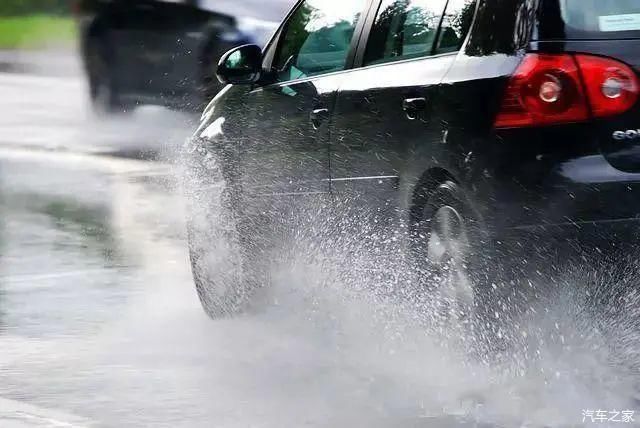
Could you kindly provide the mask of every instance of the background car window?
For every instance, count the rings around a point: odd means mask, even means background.
[[[279,44],[274,63],[274,67],[278,74],[278,81],[288,81],[345,69],[347,57],[356,26],[365,5],[364,0],[307,0],[297,9],[287,23]]]
[[[380,63],[415,57],[425,56],[431,54],[436,37],[439,24],[446,4],[446,0],[384,0],[381,5],[370,34],[365,56],[365,65]]]
[[[460,49],[471,27],[476,9],[476,0],[449,0],[445,14],[443,19],[436,53],[456,52]]]

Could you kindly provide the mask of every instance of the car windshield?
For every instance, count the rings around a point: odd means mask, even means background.
[[[574,31],[579,38],[604,37],[618,37],[624,33],[635,32],[640,36],[640,1],[636,0],[561,0],[563,18],[569,29]]]

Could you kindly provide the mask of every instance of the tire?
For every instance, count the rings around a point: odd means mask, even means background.
[[[189,232],[189,254],[193,278],[198,297],[203,309],[209,318],[214,320],[233,316],[243,312],[249,300],[249,291],[245,284],[245,279],[242,274],[244,265],[242,253],[233,253],[234,249],[229,247],[227,254],[216,254],[212,248],[205,248],[201,245],[194,244],[200,239]],[[221,250],[219,244],[216,249]],[[220,257],[216,261],[215,256]]]
[[[420,301],[430,302],[438,323],[444,323],[447,328],[463,329],[460,335],[477,342],[478,337],[487,324],[487,318],[490,313],[490,282],[486,280],[491,277],[492,254],[489,234],[458,184],[450,179],[437,185],[428,195],[412,228],[411,250],[413,262],[413,271],[417,273],[416,283]]]
[[[247,233],[242,231],[240,218],[232,207],[230,192],[225,189],[214,195],[205,192],[201,195],[191,199],[188,224],[187,228],[191,268],[194,282],[199,299],[206,314],[213,320],[234,316],[243,313],[250,304],[257,288],[264,284],[264,278],[257,277],[258,265],[248,249],[252,247],[246,240]]]
[[[95,114],[99,116],[105,116],[119,114],[131,114],[136,106],[123,102],[119,91],[115,82],[113,71],[107,60],[104,50],[100,48],[101,44],[97,40],[89,43],[87,58],[87,69],[89,84],[89,93],[91,105]]]

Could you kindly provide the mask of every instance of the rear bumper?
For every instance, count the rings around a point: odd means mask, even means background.
[[[531,175],[518,181],[516,187],[511,182],[508,190],[504,187],[499,198],[502,212],[509,214],[508,226],[522,228],[550,225],[568,225],[623,221],[640,219],[640,173],[630,173],[617,170],[608,163],[604,156],[598,154],[583,156],[560,162],[548,170],[545,176],[527,184],[525,180],[531,180]]]
[[[489,193],[486,215],[489,224],[503,236],[526,234],[541,236],[540,243],[544,245],[544,240],[557,243],[572,242],[585,247],[614,247],[618,245],[635,245],[640,236],[640,173],[626,172],[615,168],[601,152],[597,141],[589,126],[583,125],[553,130],[532,131],[514,133],[501,141],[502,146],[514,148],[502,154],[497,163],[498,167],[494,172],[494,185]]]
[[[631,250],[640,243],[640,182],[636,181],[621,180],[621,181],[602,183],[567,183],[549,188],[523,200],[511,200],[502,204],[502,213],[511,213],[497,227],[498,236],[514,239],[521,245],[532,245],[537,249],[554,247],[558,249],[568,246],[584,252],[607,252],[618,249]]]
[[[609,255],[617,252],[626,253],[637,251],[640,237],[640,218],[623,219],[536,225],[515,227],[507,231],[506,234],[512,242],[517,240],[518,245],[527,247],[532,251],[539,253],[552,251],[564,254],[568,254],[566,250],[573,250],[578,254],[605,254]]]

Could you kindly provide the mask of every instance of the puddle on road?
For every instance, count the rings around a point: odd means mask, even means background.
[[[272,267],[273,286],[262,291],[247,315],[211,322],[201,313],[190,277],[184,240],[180,197],[143,172],[104,170],[79,172],[74,168],[2,162],[0,246],[2,250],[0,296],[5,328],[0,337],[0,395],[85,416],[104,426],[274,427],[291,426],[445,426],[581,426],[583,409],[633,409],[637,378],[626,351],[638,350],[637,295],[622,292],[595,315],[591,310],[594,301],[577,287],[597,280],[627,290],[636,278],[634,268],[618,276],[578,269],[558,281],[556,293],[515,330],[520,335],[504,359],[470,356],[468,342],[456,332],[433,324],[418,305],[390,297],[404,279],[393,259],[382,263],[367,257],[370,242],[352,235],[325,245],[307,222],[294,234],[297,243],[286,248]]]

